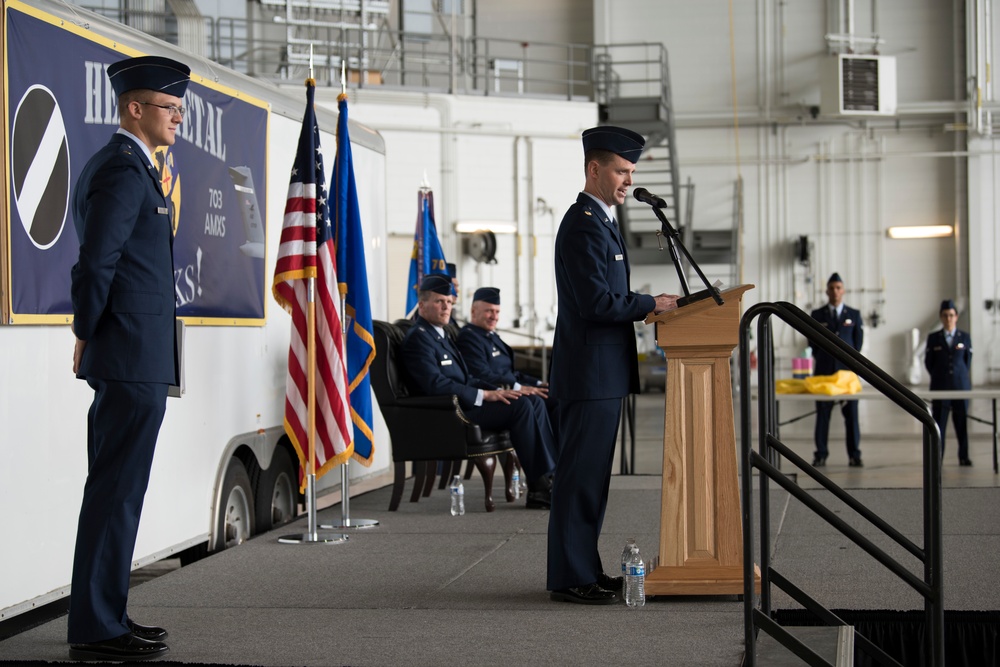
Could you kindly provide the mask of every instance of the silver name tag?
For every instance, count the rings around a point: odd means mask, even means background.
[[[168,208],[166,207],[157,207],[157,214],[168,214]]]
[[[500,355],[502,353],[498,350],[494,350],[492,353],[492,357],[495,357]]]
[[[444,366],[448,366],[453,364],[452,360],[448,359],[445,359],[440,362],[440,365]]]
[[[616,254],[614,258],[617,261],[622,261],[623,259],[623,255],[621,254]]]

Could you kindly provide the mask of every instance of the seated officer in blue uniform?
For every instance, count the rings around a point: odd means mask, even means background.
[[[409,389],[417,396],[457,395],[462,411],[473,422],[489,430],[508,430],[528,483],[527,508],[549,509],[551,494],[551,477],[555,464],[555,442],[549,419],[544,407],[523,399],[521,392],[510,389],[500,389],[494,384],[475,377],[466,365],[458,348],[445,331],[451,315],[453,305],[451,282],[447,276],[432,274],[424,278],[419,287],[417,314],[401,345],[400,358],[404,379]]]
[[[537,378],[514,369],[514,352],[496,333],[500,311],[500,290],[492,287],[484,287],[476,290],[470,312],[469,323],[458,333],[457,344],[472,375],[495,385],[515,389],[525,395],[546,398],[548,384]]]
[[[941,302],[939,314],[943,329],[930,334],[927,341],[925,355],[925,365],[931,376],[930,390],[971,390],[970,368],[972,355],[971,338],[968,333],[957,329],[958,312],[951,299]],[[961,466],[972,466],[968,451],[967,416],[967,400],[932,400],[932,414],[939,427],[941,438],[941,450],[943,456],[948,417],[951,412],[958,442],[958,458]]]
[[[828,304],[811,312],[811,316],[856,350],[861,350],[863,342],[863,325],[860,311],[843,304],[844,282],[836,271],[828,278],[827,289]],[[844,400],[842,409],[845,425],[846,446],[850,467],[863,467],[860,449],[860,429],[858,419],[858,401]],[[813,466],[824,466],[828,455],[828,435],[833,402],[827,401],[816,401],[817,416],[814,433],[816,450],[814,455]],[[846,370],[846,366],[816,347],[814,375],[830,375],[839,370]]]
[[[117,61],[106,69],[117,98],[121,128],[83,167],[73,193],[73,218],[80,244],[78,261],[71,269],[71,294],[75,333],[74,372],[96,391],[88,416],[88,471],[79,518],[73,566],[68,623],[69,657],[79,660],[136,660],[159,656],[168,650],[165,629],[134,623],[127,613],[128,586],[134,547],[158,433],[165,411],[168,387],[177,383],[172,219],[151,154],[157,147],[172,145],[184,114],[182,102],[191,72],[187,66],[167,58],[148,56]]]
[[[622,398],[640,389],[634,324],[652,312],[662,312],[676,307],[677,296],[640,294],[630,290],[630,269],[627,247],[614,219],[613,207],[623,204],[645,142],[642,136],[625,128],[599,126],[583,132],[585,187],[562,219],[555,243],[555,271],[558,301],[558,314],[554,341],[550,395],[557,400],[560,451],[554,482],[547,545],[547,587],[553,600],[585,604],[614,604],[623,578],[606,574],[597,549],[608,498]]]

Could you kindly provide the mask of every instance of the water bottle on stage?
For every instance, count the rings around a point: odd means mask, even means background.
[[[629,608],[635,608],[644,606],[645,602],[644,583],[645,568],[639,550],[637,546],[632,546],[626,565],[626,570],[624,586],[625,602]]]
[[[452,516],[464,515],[465,511],[464,496],[464,486],[459,475],[455,475],[452,480],[450,489],[451,503],[450,511]]]

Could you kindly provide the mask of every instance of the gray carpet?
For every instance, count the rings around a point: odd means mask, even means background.
[[[129,611],[138,622],[165,625],[170,631],[168,662],[181,664],[296,665],[514,665],[527,664],[602,665],[606,664],[738,666],[743,654],[742,603],[735,598],[652,598],[643,609],[629,610],[625,606],[587,607],[552,602],[545,591],[546,513],[498,501],[496,513],[485,513],[479,481],[466,481],[467,515],[450,517],[447,493],[440,490],[412,505],[405,496],[399,512],[387,513],[388,487],[352,499],[351,517],[379,519],[380,527],[352,532],[348,543],[337,545],[282,545],[277,537],[306,530],[305,519],[132,588]],[[880,566],[772,486],[771,528],[776,567],[830,608],[920,609],[922,602]],[[1000,493],[997,489],[954,489],[945,491],[945,562],[948,609],[1000,609],[998,560]],[[601,547],[607,570],[616,568],[625,539],[634,536],[647,559],[655,554],[661,481],[658,476],[615,477]],[[64,616],[0,642],[0,662],[67,662]],[[854,492],[919,544],[922,515],[916,490],[866,490]],[[340,519],[338,505],[320,513],[320,524]],[[880,537],[878,541],[894,554],[904,553]],[[793,606],[777,595],[775,607]],[[814,492],[828,503],[827,492]]]

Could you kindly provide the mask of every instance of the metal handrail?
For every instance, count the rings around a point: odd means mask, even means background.
[[[224,16],[202,18],[204,56],[248,75],[280,81],[300,79],[308,69],[307,45],[312,44],[318,85],[340,86],[340,62],[355,70],[347,86],[359,88],[376,85],[381,88],[478,95],[515,94],[531,97],[575,99],[598,99],[617,93],[623,85],[643,88],[669,102],[666,51],[661,43],[636,43],[621,46],[638,55],[611,59],[608,48],[579,43],[546,42],[490,37],[453,35],[391,29],[386,21],[370,21],[361,23],[305,20],[289,22],[286,16],[263,18]],[[177,33],[171,27],[170,12],[90,7],[94,11],[123,22],[145,20],[159,26],[152,35],[176,43]],[[504,84],[516,83],[516,91],[497,92],[497,80],[491,71],[493,59],[520,61],[520,73],[501,78]],[[302,28],[302,35],[292,36],[288,27]],[[623,76],[618,69],[639,74]],[[369,81],[361,73],[374,75]]]
[[[769,506],[769,482],[773,480],[923,596],[925,601],[925,653],[931,666],[944,666],[943,628],[944,624],[941,519],[941,452],[939,431],[925,404],[919,397],[794,305],[784,302],[756,304],[747,310],[740,322],[741,450],[743,484],[741,489],[744,545],[744,609],[745,653],[744,666],[756,666],[756,630],[763,630],[812,665],[830,665],[772,620],[770,585],[776,585],[828,624],[839,619],[788,581],[771,566],[767,537],[770,533]],[[776,316],[810,340],[812,347],[829,354],[923,424],[924,483],[923,487],[924,533],[922,550],[871,510],[809,465],[779,440],[775,389],[774,356],[770,317]],[[921,580],[794,483],[778,468],[779,454],[815,480],[902,547],[924,563],[924,576]],[[758,451],[753,451],[751,424],[750,351],[749,343],[751,322],[758,317]],[[759,609],[755,608],[753,541],[752,472],[756,468],[760,474],[759,507],[761,592]],[[855,631],[859,648],[885,664],[899,664]]]

